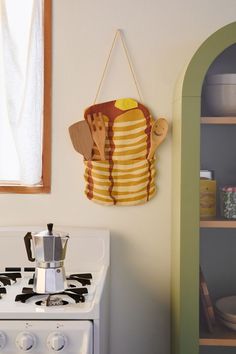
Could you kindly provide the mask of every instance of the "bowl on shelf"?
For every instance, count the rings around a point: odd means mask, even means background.
[[[225,320],[222,318],[220,318],[218,317],[220,323],[227,327],[228,328],[232,330],[236,331],[236,324],[232,322]]]
[[[211,114],[214,116],[236,116],[236,73],[227,73],[225,74],[217,74],[211,75],[207,77],[207,81],[205,93],[207,104]]]
[[[222,324],[231,329],[236,331],[236,296],[227,296],[229,297],[224,297],[217,300],[215,303],[216,314],[218,319]]]

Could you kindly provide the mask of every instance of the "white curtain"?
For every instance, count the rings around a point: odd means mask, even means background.
[[[16,171],[13,173],[12,180],[18,179],[21,184],[25,184],[32,185],[40,182],[42,174],[42,135],[43,113],[43,4],[43,0],[0,0],[1,7],[0,10],[0,50],[2,54],[0,61],[1,94],[3,94],[0,101],[0,120],[8,119],[5,125],[10,128],[10,133],[5,132],[13,142],[12,157],[15,150],[15,159]],[[8,152],[6,150],[3,154],[7,156]]]

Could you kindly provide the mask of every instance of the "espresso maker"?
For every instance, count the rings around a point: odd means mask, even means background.
[[[68,234],[56,231],[53,231],[53,224],[47,224],[47,230],[33,233],[29,232],[25,235],[24,240],[28,258],[31,261],[36,263],[33,290],[35,292],[45,294],[62,292],[67,288],[66,275],[65,276],[64,262],[67,244],[69,238]],[[34,257],[32,255],[31,243],[33,243]]]

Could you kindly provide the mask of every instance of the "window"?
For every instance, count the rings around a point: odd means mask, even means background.
[[[51,157],[50,146],[51,116],[51,0],[0,0],[0,193],[46,193],[50,192]]]

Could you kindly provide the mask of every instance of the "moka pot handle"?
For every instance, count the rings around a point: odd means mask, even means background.
[[[34,262],[35,260],[36,259],[32,257],[31,243],[32,237],[32,236],[31,232],[28,232],[24,237],[25,246],[27,253],[27,254],[29,261]]]

